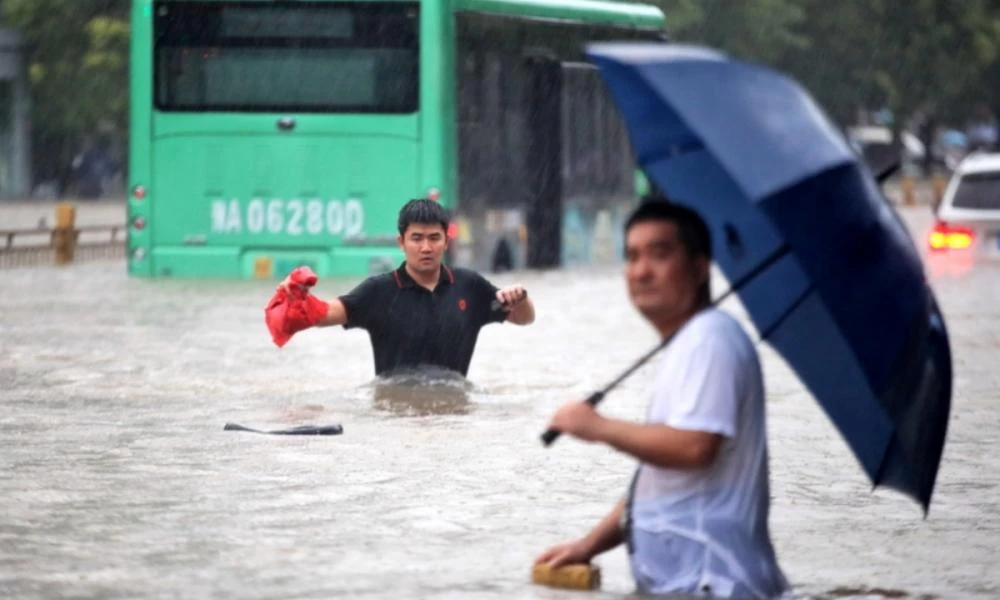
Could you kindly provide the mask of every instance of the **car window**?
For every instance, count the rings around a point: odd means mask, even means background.
[[[1000,210],[1000,172],[987,172],[983,173],[969,173],[960,178],[952,203],[953,208],[987,210]]]

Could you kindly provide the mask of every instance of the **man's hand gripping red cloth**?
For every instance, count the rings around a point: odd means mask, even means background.
[[[317,283],[319,277],[308,267],[297,267],[277,289],[265,309],[265,321],[275,344],[280,347],[286,344],[296,332],[314,326],[328,314],[329,304],[310,294],[309,289]]]

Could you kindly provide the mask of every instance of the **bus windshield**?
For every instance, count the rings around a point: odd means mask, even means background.
[[[335,2],[269,5],[262,3],[232,2],[157,2],[155,9],[155,103],[160,111],[414,113],[418,105],[418,3],[405,2]]]

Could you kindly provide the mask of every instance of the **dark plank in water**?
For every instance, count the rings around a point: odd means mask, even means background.
[[[325,425],[320,426],[306,425],[286,429],[270,430],[260,430],[247,427],[234,423],[226,423],[224,427],[225,431],[241,431],[265,434],[284,435],[338,435],[343,433],[343,427],[339,424]]]

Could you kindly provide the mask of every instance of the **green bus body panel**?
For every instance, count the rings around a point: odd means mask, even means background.
[[[410,198],[424,196],[430,188],[437,188],[444,207],[455,208],[458,180],[454,12],[466,11],[533,18],[663,29],[664,15],[657,7],[593,0],[427,0],[420,2],[420,80],[418,113],[406,115],[287,113],[161,112],[153,107],[153,0],[133,0],[130,77],[130,155],[129,188],[144,187],[145,198],[128,197],[128,222],[144,221],[145,227],[129,227],[128,272],[135,277],[228,278],[282,277],[299,264],[308,264],[321,276],[351,277],[386,271],[403,258],[395,242],[397,210]],[[283,132],[276,125],[281,118],[295,119],[295,129]],[[249,0],[269,5],[273,0]]]
[[[318,273],[326,273],[334,277],[352,277],[351,273],[362,274],[387,272],[397,267],[403,259],[400,250],[386,248],[376,251],[370,249],[345,247],[322,250],[308,249],[243,248],[234,247],[202,248],[164,247],[154,250],[150,260],[161,269],[156,276],[182,278],[243,278],[273,278],[282,277],[297,266],[308,266]]]
[[[294,135],[248,128],[241,132],[212,131],[210,116],[198,116],[207,120],[200,133],[158,135],[160,121],[175,117],[158,117],[154,145],[153,194],[170,201],[153,203],[154,241],[157,245],[198,244],[203,245],[336,245],[352,237],[388,237],[392,244],[400,198],[414,195],[418,184],[419,158],[416,139],[315,129],[301,117]],[[262,202],[266,211],[262,218],[258,211]]]
[[[153,100],[151,43],[152,35],[152,0],[135,0],[132,5],[130,49],[129,148],[129,162],[128,175],[130,188],[138,184],[148,185],[151,178],[152,162],[151,115]],[[128,230],[128,239],[126,261],[129,274],[138,277],[148,277],[153,275],[151,262],[147,257],[151,247],[150,229],[139,230],[130,226]],[[149,201],[137,200],[130,195],[127,202],[128,223],[137,218],[149,220],[148,213]],[[146,253],[147,259],[132,260],[133,252],[137,249]]]

